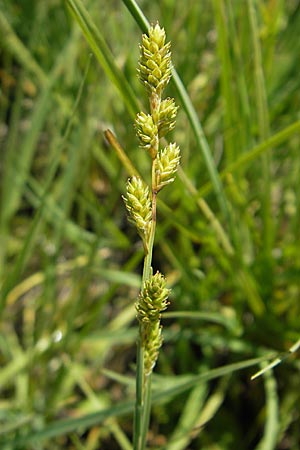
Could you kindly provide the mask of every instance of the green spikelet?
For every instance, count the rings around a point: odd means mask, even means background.
[[[156,274],[151,276],[144,284],[143,289],[140,294],[136,304],[137,316],[141,326],[141,344],[144,348],[145,356],[144,362],[145,368],[145,374],[149,375],[155,365],[162,342],[160,319],[161,317],[161,312],[167,308],[168,304],[168,298],[170,290],[166,288],[166,281],[163,275],[158,272]]]
[[[178,168],[180,160],[180,150],[178,146],[174,143],[170,143],[162,152],[159,152],[155,161],[155,172],[157,191],[161,190],[164,186],[174,181],[174,176]]]
[[[130,221],[136,225],[137,229],[145,244],[147,242],[151,221],[152,213],[150,195],[148,186],[145,185],[139,177],[133,177],[127,181],[126,191],[126,196],[122,196],[129,214]]]
[[[154,123],[153,118],[150,114],[146,114],[142,112],[137,115],[135,123],[135,127],[137,135],[140,141],[140,146],[145,149],[151,153],[152,149],[156,149],[158,145],[158,126]],[[153,156],[154,157],[156,156],[156,152]]]
[[[158,133],[160,138],[166,135],[170,131],[174,129],[176,121],[176,117],[178,108],[175,104],[174,98],[168,98],[161,101],[159,108],[158,123]]]
[[[138,71],[140,81],[144,84],[149,92],[154,92],[159,95],[168,83],[171,76],[171,62],[170,43],[165,44],[166,37],[164,28],[161,28],[157,23],[155,26],[151,26],[149,30],[148,36],[144,34],[142,37],[142,43],[140,46],[140,57]]]

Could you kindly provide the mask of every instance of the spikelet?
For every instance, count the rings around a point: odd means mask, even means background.
[[[154,92],[159,95],[169,82],[171,75],[171,63],[170,42],[165,43],[166,36],[164,28],[160,28],[159,23],[154,26],[151,26],[149,30],[148,37],[145,33],[142,37],[142,43],[140,46],[140,57],[138,71],[138,75],[140,80],[146,87],[150,94]]]
[[[156,184],[157,192],[163,188],[166,185],[174,181],[174,176],[178,168],[180,160],[180,150],[178,146],[174,143],[170,143],[167,147],[165,147],[163,151],[159,152],[155,161],[155,170]]]
[[[152,115],[142,112],[137,115],[135,125],[136,133],[140,141],[140,146],[149,152],[152,158],[155,159],[157,153],[158,143],[158,126],[154,123]]]
[[[174,98],[168,98],[161,101],[159,108],[158,121],[158,133],[160,138],[165,136],[168,132],[174,129],[176,121],[176,117],[178,108],[175,104]]]
[[[151,205],[149,190],[148,186],[145,185],[140,178],[135,176],[127,181],[126,192],[126,196],[123,197],[129,216],[131,222],[134,223],[145,244],[147,240],[151,223],[152,212]]]
[[[162,273],[156,272],[156,274],[151,276],[148,280],[145,281],[143,288],[136,303],[137,317],[141,326],[141,345],[143,346],[145,355],[144,360],[145,374],[149,375],[155,365],[162,342],[160,319],[161,317],[161,312],[165,310],[169,304],[168,299],[170,290],[166,288],[166,281]]]

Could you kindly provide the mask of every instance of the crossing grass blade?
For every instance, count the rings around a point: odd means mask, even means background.
[[[114,407],[73,419],[60,421],[54,423],[37,432],[30,434],[10,443],[18,448],[31,443],[39,443],[45,440],[70,433],[80,428],[85,429],[101,423],[111,417],[117,417],[128,413],[134,409],[134,402],[123,402]],[[174,397],[191,389],[200,383],[218,378],[255,365],[265,359],[263,358],[256,358],[218,368],[196,376],[175,377],[171,380],[170,378],[164,382],[165,386],[169,385],[170,387],[164,387],[153,392],[153,400],[154,404],[161,404],[169,401]],[[162,378],[159,384],[163,385]]]
[[[139,109],[138,101],[125,77],[116,64],[115,59],[99,29],[97,28],[81,0],[67,0],[67,3],[71,10],[74,17],[80,26],[85,37],[98,61],[119,91],[128,110],[132,117],[134,117]]]

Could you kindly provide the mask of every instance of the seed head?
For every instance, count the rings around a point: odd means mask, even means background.
[[[140,57],[138,71],[140,81],[144,84],[150,93],[156,93],[160,95],[163,89],[165,88],[169,81],[171,76],[171,63],[170,42],[166,44],[165,43],[166,36],[164,28],[160,28],[159,24],[149,27],[148,37],[145,33],[142,37],[142,43],[140,46]]]
[[[168,303],[167,299],[170,291],[166,287],[166,281],[163,275],[159,272],[155,273],[157,274],[151,276],[150,279],[146,280],[142,291],[140,294],[136,307],[139,321],[146,323],[149,322],[154,322],[159,320],[161,312],[167,308]]]
[[[130,220],[135,224],[139,233],[144,241],[146,241],[148,236],[152,215],[151,202],[150,198],[149,189],[143,182],[140,178],[135,176],[127,181],[126,191],[126,196],[122,196],[124,201],[127,209],[129,213]]]
[[[158,192],[163,187],[168,184],[174,181],[174,177],[179,165],[180,159],[180,150],[176,143],[171,143],[166,147],[165,147],[163,151],[159,152],[155,161],[156,167],[155,166],[156,183],[156,187]]]
[[[143,290],[140,294],[136,305],[137,317],[141,325],[141,343],[144,349],[144,364],[146,377],[151,373],[155,365],[162,342],[161,327],[160,322],[161,312],[167,308],[168,304],[168,297],[170,290],[166,288],[166,281],[162,274],[158,272],[156,274],[151,276],[144,284]]]
[[[158,129],[159,137],[163,137],[164,136],[170,131],[174,129],[175,125],[178,106],[175,105],[175,102],[173,98],[168,98],[163,100],[162,100],[160,104],[159,110]]]
[[[150,154],[153,160],[156,156],[158,144],[158,126],[154,123],[153,118],[150,114],[146,114],[143,112],[137,114],[135,123],[136,133],[140,141],[141,147],[147,150]]]

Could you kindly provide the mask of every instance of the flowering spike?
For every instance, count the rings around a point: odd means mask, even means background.
[[[123,198],[131,220],[136,226],[138,231],[142,238],[145,244],[147,240],[151,221],[152,213],[150,195],[148,186],[144,185],[144,184],[140,178],[135,176],[128,180],[127,185],[127,191],[126,196],[123,196]]]
[[[148,36],[144,34],[142,37],[142,43],[140,46],[140,56],[138,72],[140,81],[144,84],[150,93],[155,93],[159,95],[169,82],[171,75],[171,63],[170,42],[165,44],[166,37],[164,28],[160,28],[159,24],[154,25],[149,28]]]
[[[170,290],[166,288],[166,281],[163,275],[158,272],[145,281],[143,288],[136,303],[137,317],[141,325],[142,334],[141,335],[141,343],[144,349],[145,354],[145,358],[144,362],[145,366],[145,374],[149,376],[157,360],[159,349],[162,344],[161,328],[160,323],[161,312],[167,308],[168,304],[168,297]]]
[[[158,127],[154,124],[153,118],[150,114],[146,114],[143,112],[137,114],[135,125],[137,135],[140,141],[141,147],[147,150],[150,154],[153,160],[156,156],[158,144]]]
[[[177,113],[178,108],[179,107],[175,105],[175,102],[173,98],[168,98],[161,101],[159,109],[158,128],[159,137],[163,137],[164,136],[170,131],[174,129],[175,125],[175,121]]]
[[[152,326],[144,327],[144,342],[146,343],[145,348],[144,360],[145,376],[150,375],[156,363],[158,356],[160,347],[161,347],[163,342],[162,333],[162,327],[159,321],[156,321]]]
[[[143,289],[139,297],[139,300],[136,306],[137,311],[139,320],[144,323],[159,320],[161,312],[166,309],[168,304],[167,300],[169,293],[169,289],[166,288],[166,281],[164,276],[160,272],[156,272],[156,274],[151,276],[150,279],[146,280],[144,284]]]
[[[176,143],[171,143],[166,147],[165,147],[163,151],[159,152],[155,161],[155,167],[156,185],[157,191],[161,190],[164,186],[174,181],[174,176],[178,168],[180,160],[180,150]]]

